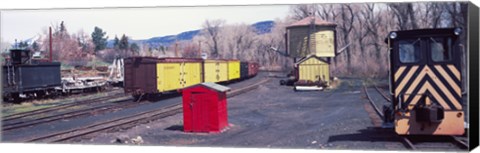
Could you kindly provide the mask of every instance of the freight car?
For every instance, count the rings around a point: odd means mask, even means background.
[[[257,76],[257,74],[259,70],[259,64],[255,62],[248,62],[248,77],[254,77],[256,74]]]
[[[33,59],[28,49],[12,49],[9,56],[2,67],[2,95],[4,101],[20,102],[23,100],[32,98],[53,97],[60,95],[67,95],[72,93],[76,93],[88,91],[97,91],[104,88],[106,85],[106,79],[102,77],[62,77],[61,72],[61,62],[50,62],[50,60],[42,59]]]
[[[56,88],[61,88],[62,84],[61,83],[60,66],[60,62],[41,62],[43,61],[32,62],[29,50],[17,49],[11,49],[10,52],[10,59],[6,61],[5,65],[3,66],[2,81],[3,87],[2,94],[5,101],[17,101],[21,98],[48,96],[56,93]]]
[[[207,82],[218,82],[216,83],[224,82],[228,81],[228,64],[226,60],[204,60],[204,81]]]
[[[248,78],[249,75],[248,70],[249,66],[248,62],[240,62],[240,76],[241,74],[240,78]]]
[[[462,101],[461,50],[459,39],[462,30],[459,28],[451,28],[447,29],[426,29],[390,32],[386,39],[389,49],[390,75],[390,89],[392,105],[384,107],[384,112],[385,116],[384,121],[388,125],[394,126],[396,133],[400,135],[460,135],[464,134],[464,118],[465,116],[462,105]]]
[[[164,93],[175,92],[180,89],[204,82],[226,83],[248,78],[255,76],[258,71],[258,64],[251,62],[241,62],[238,60],[209,60],[186,58],[165,58],[143,57],[131,57],[124,60],[125,65],[124,66],[124,91],[133,95],[134,98],[139,99],[143,97],[155,97]],[[240,66],[244,66],[243,70]]]
[[[127,93],[132,93],[136,99],[145,94],[155,94],[173,91],[181,88],[203,82],[203,59],[166,58],[139,57],[124,58],[124,91]]]
[[[156,66],[157,70],[157,91],[162,92],[170,91],[179,89],[193,85],[198,84],[203,82],[203,68],[202,59],[194,59],[172,58],[164,58],[159,61]]]
[[[232,81],[240,79],[240,61],[238,60],[228,60],[228,80],[231,81]]]

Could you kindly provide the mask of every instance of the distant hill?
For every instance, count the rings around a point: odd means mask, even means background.
[[[252,25],[253,28],[254,26],[255,31],[257,34],[261,34],[270,33],[275,24],[274,21],[261,21],[263,22],[258,22]]]
[[[165,46],[169,46],[177,40],[177,41],[188,40],[192,40],[194,36],[198,35],[200,32],[200,30],[191,30],[193,31],[188,31],[180,33],[176,35],[171,35],[154,37],[144,40],[128,40],[131,42],[140,43],[144,43],[148,44],[153,47],[157,47],[161,45]],[[275,24],[274,21],[260,21],[262,22],[258,22],[251,25],[254,29],[257,34],[263,34],[270,33]],[[107,42],[107,46],[109,47],[113,47],[113,39]]]
[[[151,46],[158,47],[159,45],[168,46],[173,43],[174,43],[176,39],[177,41],[188,40],[192,40],[194,36],[195,36],[200,33],[200,30],[192,30],[194,31],[189,31],[183,32],[179,34],[175,35],[169,35],[165,36],[155,37],[145,40],[143,40],[143,42],[148,44]]]

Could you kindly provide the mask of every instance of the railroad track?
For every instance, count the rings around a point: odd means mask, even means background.
[[[455,136],[415,136],[400,136],[402,139],[403,143],[408,149],[415,150],[440,150],[445,151],[452,150],[456,150],[456,148],[464,150],[467,150],[469,147],[468,143],[464,141],[459,137]]]
[[[380,118],[384,118],[384,115],[382,111],[378,108],[368,92],[367,88],[364,84],[363,88],[367,98],[369,101],[369,102],[374,109],[377,114],[377,116],[378,114]]]
[[[144,103],[140,103],[136,102],[131,98],[127,98],[129,99],[124,99],[115,101],[108,104],[104,105],[97,106],[84,109],[75,110],[73,111],[56,114],[51,115],[37,118],[33,118],[28,120],[22,120],[15,122],[13,122],[3,123],[2,128],[2,132],[13,130],[17,129],[45,123],[61,120],[92,114],[97,113],[103,113],[109,111],[130,107],[133,107]]]
[[[374,86],[374,87],[383,98],[389,102],[391,102],[391,99],[380,89],[375,85]]]
[[[177,114],[182,112],[182,103],[177,103],[179,104],[175,104],[145,112],[143,112],[128,116],[110,120],[94,124],[58,132],[26,140],[23,142],[59,142],[81,137],[86,135],[119,127],[133,127],[138,123],[156,120]],[[227,92],[227,97],[229,98],[252,90],[256,88],[260,85],[269,81],[271,79],[267,78],[249,86]]]
[[[2,122],[23,118],[40,114],[57,111],[63,109],[80,106],[82,105],[86,105],[105,102],[103,101],[116,98],[119,98],[123,96],[126,96],[122,93],[118,93],[112,95],[101,97],[90,99],[85,100],[77,102],[67,103],[55,106],[43,108],[25,112],[18,113],[2,117]]]
[[[125,97],[119,97],[120,99],[108,102],[98,104],[95,106],[87,106],[87,108],[81,109],[77,109],[72,111],[47,115],[42,117],[34,118],[30,118],[25,120],[19,119],[15,120],[11,120],[3,123],[2,128],[2,132],[4,132],[35,125],[61,120],[73,118],[87,115],[91,115],[101,113],[111,112],[116,110],[120,110],[126,108],[135,107],[149,102],[145,101],[146,100],[140,101],[134,101],[132,97],[127,96]],[[167,95],[161,98],[166,99],[175,97],[177,95]],[[161,100],[160,98],[156,100]],[[93,103],[88,103],[91,104]]]
[[[455,136],[437,136],[433,135],[427,136],[429,135],[417,136],[401,136],[395,135],[401,138],[400,139],[406,148],[413,150],[417,150],[422,149],[431,150],[440,149],[451,150],[456,148],[464,150],[469,148],[468,142],[462,140],[462,138]],[[384,118],[384,115],[376,105],[369,93],[365,84],[363,87],[365,94],[371,105],[374,109],[377,114],[380,118]],[[386,101],[391,102],[391,99],[382,92],[378,87],[374,86],[376,90]]]

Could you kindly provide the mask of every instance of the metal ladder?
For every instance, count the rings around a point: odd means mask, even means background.
[[[10,87],[10,85],[15,85],[15,75],[14,66],[10,63],[5,64],[7,65],[7,83]]]

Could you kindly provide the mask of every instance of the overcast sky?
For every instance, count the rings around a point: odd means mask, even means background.
[[[95,9],[52,9],[30,10],[7,10],[1,12],[1,29],[0,33],[3,41],[12,43],[15,39],[22,40],[28,39],[37,36],[47,30],[49,26],[59,24],[63,20],[69,33],[76,33],[81,30],[88,34],[91,34],[95,26],[102,28],[112,40],[116,34],[120,37],[123,33],[134,39],[146,39],[157,36],[177,34],[184,31],[200,29],[204,21],[208,19],[222,19],[229,23],[242,23],[251,24],[259,21],[270,20],[277,18],[285,18],[289,11],[289,5],[257,5],[253,6],[232,6],[188,7],[161,7],[139,8],[117,8]]]

